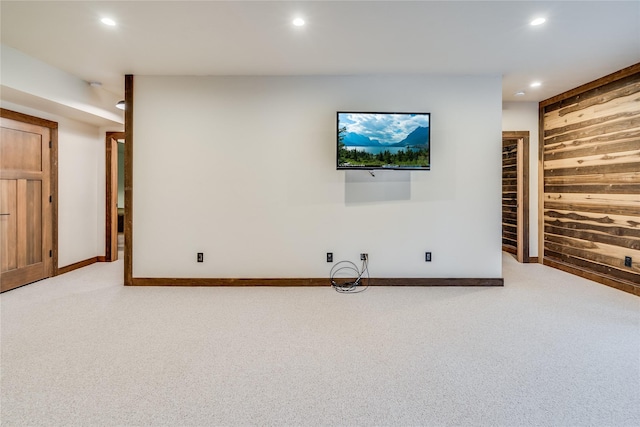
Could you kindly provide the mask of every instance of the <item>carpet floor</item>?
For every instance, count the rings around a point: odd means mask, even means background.
[[[640,426],[640,298],[539,264],[519,264],[506,253],[503,258],[504,288],[423,287],[372,287],[360,294],[342,295],[328,287],[272,288],[230,288],[122,287],[123,262],[97,264],[1,294],[1,382],[0,421],[3,426],[116,426],[300,425],[497,426]]]

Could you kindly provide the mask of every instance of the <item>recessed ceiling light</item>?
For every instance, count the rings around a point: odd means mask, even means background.
[[[292,22],[294,26],[300,27],[305,25],[305,23],[304,19],[300,18],[295,18]]]
[[[123,110],[125,109],[125,102],[126,101],[122,100],[120,101],[116,104],[116,108]]]
[[[514,96],[524,96],[525,94],[525,92],[523,91],[519,91],[515,93],[514,92]]]
[[[540,17],[535,19],[530,22],[530,25],[535,26],[541,25],[542,24],[546,22],[546,19],[542,17]]]
[[[541,82],[537,81],[536,82],[532,82],[530,85],[530,87],[534,88],[539,87],[541,86]]]
[[[113,19],[106,17],[104,18],[102,18],[101,21],[104,24],[110,26],[116,26],[116,22]]]
[[[100,88],[102,85],[102,83],[97,81],[90,81],[89,84],[92,87],[96,88]]]

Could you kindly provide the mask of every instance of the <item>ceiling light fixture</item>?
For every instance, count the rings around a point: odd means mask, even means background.
[[[514,96],[524,96],[525,94],[525,92],[523,91],[519,91],[515,93],[514,92]]]
[[[541,82],[537,81],[530,83],[530,87],[534,88],[539,87],[541,86]]]
[[[532,26],[537,26],[542,24],[546,22],[546,19],[542,17],[540,17],[531,21],[530,24]]]
[[[102,85],[102,83],[97,81],[90,81],[89,84],[92,87],[96,88],[100,88]]]
[[[294,26],[300,27],[305,25],[305,23],[304,19],[297,17],[299,18],[295,18],[292,22]]]
[[[104,18],[102,18],[101,21],[104,24],[110,26],[116,26],[116,22],[113,19],[106,17]]]
[[[116,104],[116,108],[123,110],[125,109],[125,102],[126,101],[122,100],[120,101]]]

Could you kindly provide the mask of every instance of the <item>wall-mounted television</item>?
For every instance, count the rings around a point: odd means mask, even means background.
[[[430,113],[352,112],[337,112],[337,169],[365,170],[380,169],[403,170],[430,170]]]

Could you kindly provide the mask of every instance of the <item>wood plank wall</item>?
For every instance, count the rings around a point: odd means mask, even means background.
[[[540,143],[543,166],[544,263],[640,296],[640,63],[604,78],[540,103],[541,130]],[[625,257],[632,257],[631,266],[625,265]]]
[[[517,255],[517,249],[518,239],[517,232],[518,228],[517,215],[517,154],[518,142],[517,138],[503,138],[502,157],[502,248],[503,250]]]

